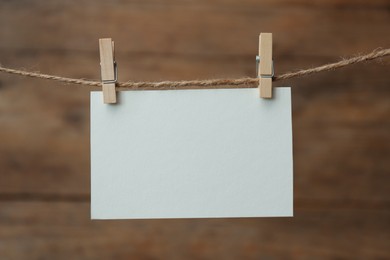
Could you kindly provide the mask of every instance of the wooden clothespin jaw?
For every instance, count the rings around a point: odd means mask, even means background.
[[[272,56],[272,33],[261,33],[259,37],[259,54],[256,58],[257,66],[257,74],[259,78],[259,90],[261,98],[272,98],[272,79],[274,75],[274,70]]]
[[[108,104],[112,104],[116,103],[116,92],[115,87],[117,80],[117,66],[114,57],[114,43],[111,38],[106,38],[102,39],[99,39],[100,60],[102,85],[103,97],[104,103]]]

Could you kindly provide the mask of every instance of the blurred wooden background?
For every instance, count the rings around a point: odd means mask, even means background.
[[[324,258],[383,259],[390,258],[390,94],[389,59],[380,62],[353,66],[341,70],[274,84],[293,86],[293,101],[295,218],[214,219],[105,221],[90,221],[89,88],[0,74],[0,259],[278,259],[283,258],[320,259]],[[70,77],[100,79],[98,38],[112,37],[115,42],[120,80],[167,80],[254,76],[259,32],[274,32],[274,54],[276,73],[320,65],[353,55],[368,52],[378,47],[390,47],[390,2],[386,0],[185,0],[144,0],[114,1],[92,0],[69,1],[63,0],[1,0],[0,5],[0,61],[2,65]]]

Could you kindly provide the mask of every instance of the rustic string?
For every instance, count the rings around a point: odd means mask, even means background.
[[[191,87],[206,88],[214,87],[217,88],[221,86],[234,86],[246,88],[257,87],[259,80],[258,78],[253,78],[245,77],[247,78],[229,79],[217,79],[199,80],[177,81],[145,82],[134,82],[130,81],[126,82],[118,82],[116,86],[120,89],[171,89]],[[273,81],[277,81],[306,76],[311,74],[316,73],[338,69],[343,67],[384,57],[390,55],[390,48],[386,49],[376,49],[370,53],[358,56],[313,68],[300,70],[279,75],[273,77]],[[101,87],[102,83],[99,81],[95,81],[71,78],[64,77],[20,70],[3,67],[0,64],[0,72],[1,72],[35,78],[57,81],[67,83],[90,86],[97,87]]]

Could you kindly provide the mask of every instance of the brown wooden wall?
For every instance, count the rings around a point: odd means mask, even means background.
[[[390,259],[390,95],[389,60],[354,66],[340,70],[274,84],[293,86],[294,174],[295,218],[90,221],[89,88],[0,74],[0,259],[274,259],[287,258],[310,259],[344,258],[359,259]],[[100,79],[98,38],[112,37],[115,41],[120,80],[165,80],[254,76],[259,32],[274,32],[274,56],[276,73],[319,65],[353,55],[368,52],[378,47],[390,47],[390,4],[388,0],[185,0],[117,0],[113,1],[95,0],[68,1],[64,0],[2,0],[0,4],[0,63],[5,66],[79,78]]]

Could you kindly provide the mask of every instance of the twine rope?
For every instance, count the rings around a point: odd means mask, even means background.
[[[120,82],[116,83],[117,89],[131,89],[135,90],[148,89],[167,89],[184,88],[194,86],[201,88],[215,87],[216,88],[223,86],[234,86],[246,88],[257,87],[260,79],[257,78],[244,77],[246,78],[230,79],[217,79],[197,80],[175,81],[147,82],[132,82],[134,81]],[[337,62],[328,64],[313,68],[300,70],[279,75],[273,77],[273,81],[279,81],[293,78],[306,76],[311,74],[338,69],[343,67],[376,59],[388,56],[390,55],[390,48],[386,49],[376,49],[367,54],[354,57],[347,59],[343,59]],[[79,85],[98,87],[102,86],[102,81],[95,81],[80,79],[70,78],[27,71],[7,68],[0,65],[0,72],[29,77],[50,80]]]

